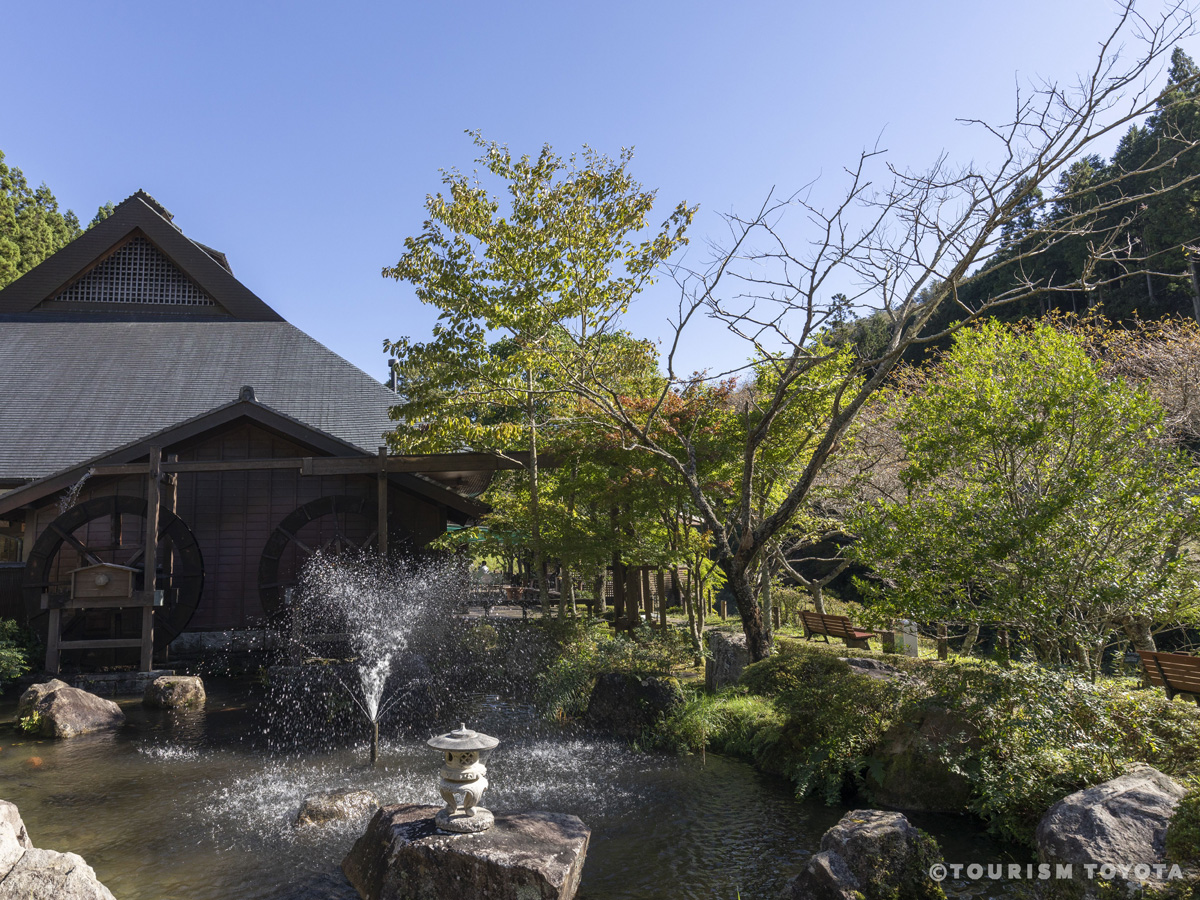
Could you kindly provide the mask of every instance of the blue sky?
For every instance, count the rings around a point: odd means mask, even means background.
[[[226,252],[237,276],[288,319],[379,379],[387,374],[382,339],[426,336],[435,315],[415,301],[410,287],[380,278],[381,268],[397,261],[404,237],[421,229],[424,195],[439,189],[439,168],[470,169],[475,155],[466,128],[530,154],[547,142],[566,154],[586,143],[607,154],[634,146],[633,174],[658,193],[662,214],[680,199],[702,206],[692,233],[697,260],[707,239],[722,236],[718,213],[754,209],[773,186],[788,193],[817,177],[818,191],[837,188],[839,170],[878,138],[896,163],[922,169],[944,149],[958,162],[992,158],[982,135],[955,122],[956,117],[1000,118],[1011,109],[1015,87],[1039,76],[1066,80],[1088,67],[1115,8],[1102,0],[1009,0],[1004,4],[969,2],[753,2],[550,2],[330,3],[293,2],[111,3],[40,1],[9,4],[4,16],[8,99],[0,123],[0,150],[35,183],[45,181],[86,223],[99,205],[144,188],[170,209],[187,235]],[[692,368],[734,365],[742,351],[712,328],[701,328],[686,351]],[[663,286],[646,297],[629,322],[642,335],[663,335],[675,294]]]

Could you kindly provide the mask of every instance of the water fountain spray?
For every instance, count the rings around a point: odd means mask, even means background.
[[[450,609],[464,596],[467,585],[465,569],[458,560],[385,561],[369,554],[331,556],[317,553],[309,559],[302,570],[301,583],[291,614],[299,617],[299,628],[292,629],[304,650],[314,656],[314,644],[332,639],[346,642],[352,654],[350,673],[331,666],[327,669],[366,718],[371,730],[370,753],[371,765],[377,764],[379,753],[379,727],[383,716],[418,679],[402,685],[393,676],[400,659],[410,650],[416,632],[438,621],[445,622]]]

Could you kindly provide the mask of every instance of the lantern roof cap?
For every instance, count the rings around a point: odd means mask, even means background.
[[[442,735],[430,738],[427,743],[431,748],[447,751],[478,751],[494,749],[501,742],[497,738],[468,729],[463,722],[460,728]]]

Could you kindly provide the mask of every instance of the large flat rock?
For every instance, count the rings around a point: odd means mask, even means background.
[[[406,804],[380,808],[341,865],[344,873],[364,900],[460,900],[467,897],[482,900],[569,900],[577,893],[591,832],[580,819],[572,815],[544,812],[496,814],[493,828],[478,834],[448,834],[437,830],[433,820],[440,807]]]

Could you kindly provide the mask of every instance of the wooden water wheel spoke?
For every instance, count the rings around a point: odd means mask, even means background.
[[[298,548],[308,555],[312,555],[314,551],[306,545],[306,544],[293,534],[280,526],[276,530],[280,532],[290,541],[297,545]]]
[[[283,519],[269,537],[260,558],[258,585],[262,606],[269,616],[281,609],[284,591],[298,583],[300,570],[307,559],[316,553],[337,554],[375,546],[379,535],[377,507],[373,501],[365,498],[342,495],[331,495],[310,501],[298,507]],[[296,552],[287,552],[291,546]]]
[[[143,542],[136,550],[125,564],[131,566],[135,566],[139,564],[144,556],[145,552],[145,547]],[[161,544],[164,538],[168,533],[168,527],[164,526],[159,528],[157,533],[156,544]],[[112,549],[120,549],[120,545]]]
[[[73,548],[83,557],[92,564],[99,564],[103,561],[90,550],[71,533],[58,526],[57,520],[48,527],[52,531]]]

